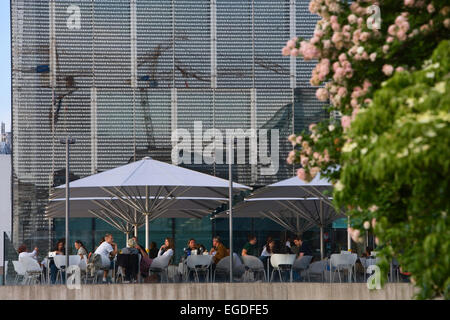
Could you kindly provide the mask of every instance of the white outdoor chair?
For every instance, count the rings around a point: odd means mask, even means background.
[[[290,282],[292,282],[292,265],[293,265],[296,258],[296,254],[273,254],[270,261],[273,268],[270,279],[271,282],[273,279],[274,272],[277,271],[279,275],[280,279],[281,283],[282,282],[281,269],[288,268],[290,273]]]
[[[347,270],[348,274],[348,278],[349,282],[351,282],[351,278],[353,274],[353,270],[355,263],[357,259],[357,254],[332,254],[330,260],[330,282],[334,281],[334,277],[336,272],[338,272],[339,277],[339,281],[341,282],[341,278],[340,273],[342,271]],[[333,273],[333,277],[332,278],[331,273]]]
[[[189,277],[192,272],[196,273],[195,274],[195,281],[199,283],[199,277],[197,273],[202,272],[206,274],[206,281],[208,281],[209,277],[209,272],[212,261],[213,256],[209,255],[189,255],[186,260],[186,264],[188,269],[187,274],[186,281],[189,281]]]
[[[294,271],[298,272],[301,276],[302,272],[306,272],[310,264],[313,257],[314,256],[303,256],[300,258],[295,260],[293,265],[292,267],[293,271]]]
[[[347,250],[341,250],[341,252],[339,253],[344,254],[352,254],[352,252]]]
[[[36,284],[40,283],[41,279],[43,279],[43,275],[41,266],[39,264],[34,258],[30,257],[21,257],[20,262],[24,268],[25,269],[24,284]]]
[[[24,266],[21,262],[17,261],[12,261],[14,269],[14,270],[16,274],[14,281],[14,284],[19,284],[19,281],[21,277],[24,280],[26,272],[26,270]]]
[[[248,255],[241,257],[245,267],[246,267],[246,279],[249,280],[250,278],[250,273],[253,277],[253,279],[256,279],[255,275],[259,274],[263,274],[263,279],[265,282],[267,278],[265,268],[263,262],[258,258],[254,256]]]
[[[307,268],[306,272],[308,276],[308,280],[311,281],[311,275],[315,276],[320,275],[323,283],[325,280],[325,272],[327,264],[327,260],[320,260],[322,261],[317,261],[310,264],[308,270]]]
[[[225,275],[225,278],[228,278],[230,273],[230,257],[228,256],[223,258],[218,262],[214,271],[213,278],[213,282],[215,282],[217,274],[221,274]],[[241,261],[239,257],[235,252],[233,255],[233,278],[240,278],[244,275],[245,271],[245,268]]]
[[[172,256],[166,256],[162,255],[164,256],[159,256],[154,259],[153,260],[151,265],[149,271],[153,273],[161,274],[161,283],[163,280],[163,274],[165,277],[166,282],[168,282],[168,266]]]
[[[54,259],[55,266],[56,266],[58,270],[57,272],[56,279],[55,283],[58,283],[58,278],[61,284],[62,282],[62,273],[65,268],[66,260],[66,256],[64,255],[55,255],[53,259]],[[69,258],[70,260],[70,257]]]

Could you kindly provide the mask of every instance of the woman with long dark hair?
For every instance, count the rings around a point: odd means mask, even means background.
[[[174,242],[172,238],[167,238],[166,237],[165,242],[161,247],[158,253],[158,256],[173,256],[174,254]]]
[[[49,258],[50,279],[52,284],[55,284],[57,275],[58,269],[55,264],[53,258],[51,258],[50,260]],[[55,247],[53,251],[56,255],[65,255],[65,239],[61,239],[59,240],[58,240]],[[62,279],[65,279],[64,275],[63,277],[62,275]]]

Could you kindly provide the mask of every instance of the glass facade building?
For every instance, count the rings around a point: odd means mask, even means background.
[[[258,188],[292,176],[295,169],[284,161],[291,147],[287,139],[289,134],[303,130],[311,123],[327,117],[322,105],[315,97],[315,90],[309,83],[313,63],[281,55],[281,49],[292,36],[311,37],[318,17],[308,11],[309,0],[151,0],[11,0],[12,37],[13,139],[13,243],[27,242],[46,247],[64,232],[64,226],[58,221],[49,221],[43,217],[50,189],[64,182],[65,151],[59,140],[67,135],[77,138],[71,153],[71,180],[109,169],[148,156],[171,163],[174,143],[171,138],[173,131],[183,129],[192,134],[192,154],[182,152],[186,158],[201,159],[200,163],[190,164],[185,161],[184,166],[227,179],[226,151],[217,147],[207,162],[201,151],[211,143],[203,134],[209,129],[217,129],[225,136],[226,129],[269,130],[267,154],[276,152],[279,160],[278,170],[272,174],[264,174],[267,163],[249,163],[250,143],[245,141],[245,162],[233,166],[234,181]],[[183,219],[162,219],[151,224],[151,240],[160,244],[165,236],[175,236],[177,248],[182,249],[189,238],[194,237],[209,247],[212,233],[226,235],[224,222],[207,218],[201,220]],[[112,228],[100,221],[85,219],[71,222],[71,239],[82,238],[90,247],[95,245],[106,231]],[[283,233],[282,228],[267,220],[242,219],[236,234],[239,239],[249,232],[260,232],[260,241],[270,233]],[[195,129],[200,123],[202,130]]]

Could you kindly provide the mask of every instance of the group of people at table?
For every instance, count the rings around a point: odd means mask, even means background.
[[[101,260],[103,275],[102,282],[107,284],[109,272],[115,267],[114,258],[125,255],[132,255],[136,256],[140,255],[140,272],[145,282],[151,282],[155,281],[155,275],[151,275],[149,271],[153,261],[155,258],[164,256],[172,260],[174,255],[174,242],[172,238],[166,238],[163,245],[158,249],[155,242],[151,242],[149,250],[145,250],[143,246],[138,243],[138,237],[133,237],[128,240],[126,247],[119,250],[111,234],[106,234],[101,240],[99,244],[93,252],[88,252],[84,244],[79,239],[73,243],[76,250],[76,254],[80,256],[80,261],[87,266],[92,263],[94,256],[99,256]],[[264,262],[274,253],[279,253],[296,254],[299,259],[304,255],[312,255],[312,252],[308,245],[299,237],[295,237],[292,244],[288,241],[282,243],[269,236],[262,250],[257,246],[257,239],[255,235],[250,235],[241,252],[242,256],[249,255],[257,257]],[[195,239],[189,239],[187,247],[183,249],[183,254],[182,261],[185,261],[191,255],[212,255],[212,268],[216,267],[220,260],[229,255],[229,251],[222,242],[219,236],[215,236],[212,241],[212,247],[209,251],[202,245],[197,243]],[[56,255],[65,255],[65,239],[61,239],[57,241],[54,250],[49,253],[45,260],[39,263],[44,270],[44,274],[50,273],[49,279],[51,284],[56,283],[58,270],[53,258]],[[28,252],[25,243],[18,248],[20,262],[25,257],[30,257],[37,260],[39,251],[37,247],[31,252]],[[132,272],[128,272],[124,267],[125,281],[129,281],[131,277],[135,276]],[[63,272],[62,281],[64,281],[65,277]]]

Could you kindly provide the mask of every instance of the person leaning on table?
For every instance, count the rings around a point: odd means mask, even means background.
[[[229,255],[228,249],[222,244],[219,236],[216,236],[213,238],[212,249],[210,250],[210,254],[215,256],[213,258],[213,263],[216,264],[222,259],[227,256]]]
[[[258,249],[256,245],[257,239],[255,235],[249,235],[248,237],[248,241],[243,247],[241,255],[244,256],[249,255],[257,257],[258,255]]]

